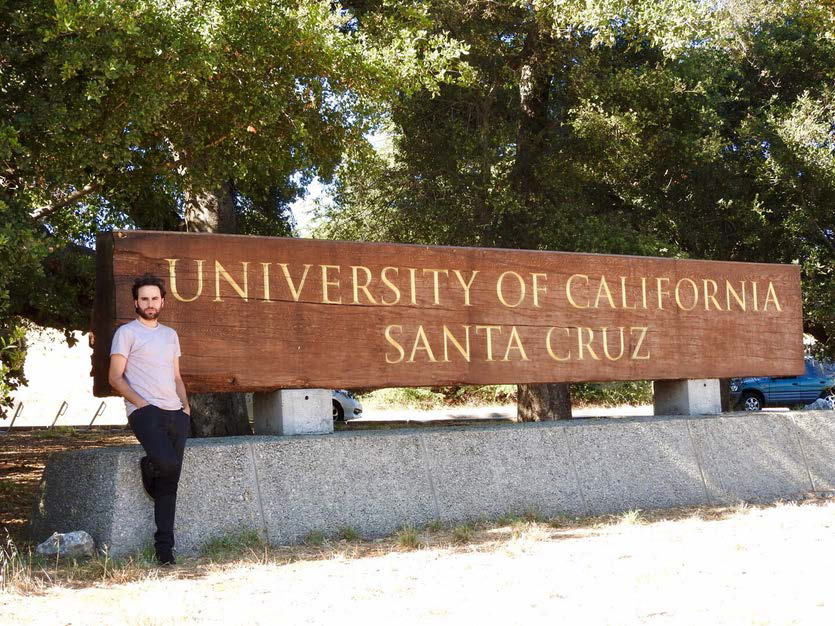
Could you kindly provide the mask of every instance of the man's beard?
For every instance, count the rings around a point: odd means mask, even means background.
[[[141,317],[146,320],[151,321],[157,320],[159,313],[157,309],[152,313],[148,313],[136,306],[135,308],[136,313]]]

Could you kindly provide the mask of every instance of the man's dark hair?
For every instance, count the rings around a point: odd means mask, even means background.
[[[164,283],[161,279],[151,274],[147,274],[147,273],[135,279],[132,288],[133,299],[138,301],[138,292],[141,287],[146,286],[155,286],[159,288],[161,298],[164,298],[166,294]]]

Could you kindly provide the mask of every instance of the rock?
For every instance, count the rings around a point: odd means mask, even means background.
[[[37,546],[36,550],[36,554],[40,556],[55,557],[70,557],[74,558],[91,557],[95,555],[95,543],[92,537],[86,531],[74,531],[69,533],[55,533],[45,541]]]
[[[828,399],[820,398],[805,406],[804,406],[803,410],[832,410],[834,407],[830,403]]]

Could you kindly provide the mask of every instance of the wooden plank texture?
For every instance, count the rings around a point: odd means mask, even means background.
[[[105,375],[111,335],[116,326],[135,318],[130,286],[135,276],[151,271],[165,280],[168,292],[161,320],[179,332],[183,354],[180,366],[189,391],[262,391],[280,388],[323,388],[670,379],[799,374],[803,371],[802,324],[799,271],[797,266],[515,250],[442,247],[202,234],[120,231],[99,236],[95,324],[94,367],[96,396],[111,394]]]

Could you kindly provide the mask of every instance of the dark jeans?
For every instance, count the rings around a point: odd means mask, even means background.
[[[183,410],[163,410],[151,404],[133,411],[128,418],[129,425],[150,459],[149,468],[153,483],[154,511],[157,530],[154,536],[156,553],[170,552],[174,545],[174,524],[177,490],[181,469],[185,445],[189,429],[189,418]]]

